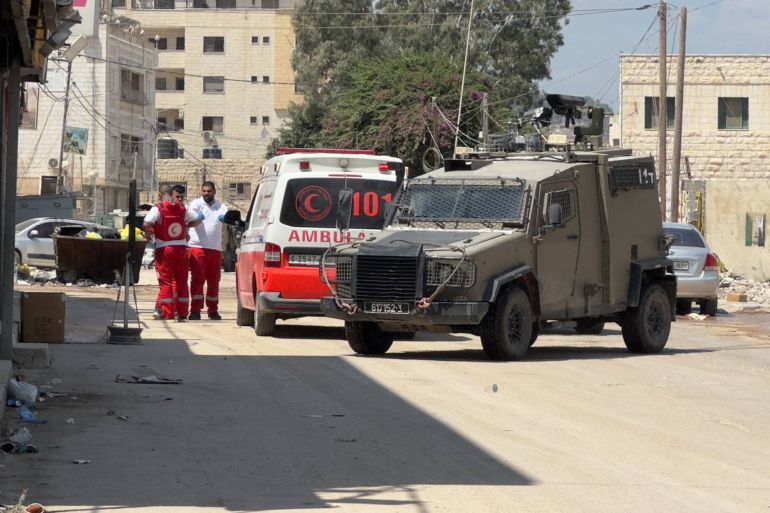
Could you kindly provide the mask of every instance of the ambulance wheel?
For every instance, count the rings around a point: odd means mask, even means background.
[[[345,335],[350,347],[358,354],[367,355],[378,355],[386,353],[392,345],[394,340],[394,333],[382,331],[376,323],[363,321],[345,321]]]
[[[261,312],[259,306],[259,299],[256,297],[255,305],[256,309],[254,313],[254,328],[257,336],[272,336],[275,330],[276,318],[275,314]]]

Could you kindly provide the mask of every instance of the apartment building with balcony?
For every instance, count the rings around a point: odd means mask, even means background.
[[[55,54],[49,56],[44,84],[25,84],[19,138],[17,191],[20,196],[56,193],[58,180],[64,192],[79,194],[79,213],[84,217],[128,208],[128,186],[132,177],[136,177],[138,189],[152,189],[152,173],[155,148],[155,81],[156,49],[146,41],[137,22],[125,17],[104,16],[100,21],[97,36],[88,38],[85,48],[72,60],[69,93],[67,95],[67,60]],[[77,133],[76,144],[68,144],[60,166],[60,151],[63,137],[70,142]]]
[[[295,39],[291,19],[297,0],[112,0],[115,12],[141,21],[146,42],[158,47],[158,66],[155,80],[156,98],[156,118],[161,146],[175,151],[163,152],[157,161],[158,180],[183,182],[190,186],[197,185],[204,176],[216,182],[224,199],[242,200],[240,191],[252,190],[269,144],[287,118],[289,103],[302,101],[295,88],[291,59]]]

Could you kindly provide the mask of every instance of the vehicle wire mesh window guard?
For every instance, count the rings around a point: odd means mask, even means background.
[[[526,203],[523,185],[519,180],[504,180],[496,179],[418,180],[412,181],[397,201],[394,224],[401,224],[432,227],[450,224],[457,226],[461,225],[478,225],[489,228],[496,224],[511,225],[522,225]]]
[[[563,190],[551,192],[549,196],[548,207],[553,204],[559,204],[561,208],[562,223],[566,222],[574,216],[576,212],[575,204],[576,202],[574,190],[566,189]]]
[[[619,189],[629,190],[630,189],[655,189],[656,185],[656,176],[654,166],[650,163],[649,165],[627,166],[615,166],[610,169],[610,186],[615,192]]]

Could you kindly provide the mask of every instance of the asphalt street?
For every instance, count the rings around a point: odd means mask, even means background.
[[[279,323],[276,338],[257,338],[252,329],[235,327],[231,274],[222,289],[224,321],[176,323],[149,320],[154,290],[139,286],[139,307],[144,323],[142,346],[95,344],[113,312],[113,290],[68,290],[68,338],[72,343],[52,346],[52,369],[26,372],[29,380],[64,395],[39,404],[37,412],[49,424],[29,426],[40,454],[0,456],[0,502],[10,504],[23,488],[52,512],[96,511],[155,512],[294,511],[405,512],[769,512],[770,508],[770,337],[767,314],[728,316],[702,322],[682,319],[674,325],[667,349],[659,355],[633,356],[625,350],[618,327],[610,324],[601,336],[579,336],[566,327],[541,336],[524,362],[502,363],[487,361],[476,337],[464,335],[419,335],[415,341],[398,341],[384,357],[360,357],[351,353],[338,322],[314,317]],[[116,375],[178,377],[185,382],[175,385],[117,383]]]

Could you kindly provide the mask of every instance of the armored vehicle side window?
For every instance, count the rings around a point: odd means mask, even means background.
[[[547,202],[545,206],[545,212],[547,212],[549,207],[554,204],[560,205],[561,209],[562,223],[566,222],[576,215],[576,204],[575,191],[571,189],[563,189],[565,190],[554,191],[547,194]]]

